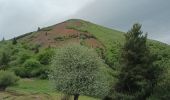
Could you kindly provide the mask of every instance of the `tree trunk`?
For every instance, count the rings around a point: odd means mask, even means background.
[[[74,96],[74,100],[78,100],[79,96],[79,94],[75,94]]]

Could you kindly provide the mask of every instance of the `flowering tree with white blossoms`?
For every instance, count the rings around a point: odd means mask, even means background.
[[[53,58],[51,65],[51,73],[49,74],[50,80],[54,83],[55,89],[69,95],[74,95],[74,100],[78,100],[79,95],[84,95],[98,97],[103,97],[108,94],[109,90],[109,84],[107,75],[103,70],[107,66],[102,62],[104,61],[100,59],[95,51],[86,47],[78,45],[70,45],[72,46],[67,46],[56,50],[56,53],[54,57]]]

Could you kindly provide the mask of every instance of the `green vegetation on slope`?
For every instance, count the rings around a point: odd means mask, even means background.
[[[49,59],[51,58],[53,48],[49,46],[44,47],[41,43],[38,44],[33,41],[29,41],[36,38],[41,34],[45,34],[40,32],[52,31],[56,26],[61,24],[56,25],[45,28],[43,28],[38,31],[33,32],[17,37],[15,42],[14,44],[12,40],[2,41],[0,43],[0,69],[10,70],[15,72],[18,76],[23,77],[32,77],[43,78],[47,78],[47,72],[49,68],[50,63],[50,60],[47,61],[46,58]],[[98,41],[102,44],[104,48],[96,48],[96,50],[109,66],[113,69],[114,69],[114,72],[110,71],[111,74],[116,75],[119,67],[119,63],[120,51],[122,46],[124,42],[124,33],[119,31],[106,28],[86,21],[74,19],[70,20],[64,22],[69,24],[64,28],[66,28],[76,30],[81,33],[90,33],[90,37],[92,37]],[[165,68],[165,70],[169,71],[170,69],[170,46],[166,44],[156,41],[152,40],[148,40],[148,42],[147,42],[152,54],[157,54],[158,56],[156,63],[160,65]],[[41,89],[41,88],[35,90],[28,86],[31,86],[26,84],[22,92],[26,92],[28,91],[32,92],[36,92],[36,90],[41,93],[42,92],[50,91],[52,90]],[[170,74],[165,74],[165,79],[169,79]],[[33,66],[38,64],[40,67],[35,68],[35,66]],[[28,76],[23,73],[28,72],[29,76]],[[36,42],[40,40],[38,39],[44,38],[42,37],[41,37],[36,40]],[[81,24],[76,26],[75,22]],[[67,39],[62,39],[64,43]],[[22,79],[20,84],[24,84],[25,82],[22,83]],[[48,42],[52,44],[53,44],[53,40],[52,42]],[[80,44],[84,45],[84,42]],[[48,87],[46,85],[42,87]],[[154,89],[158,91],[160,90],[158,89]],[[19,88],[21,87],[17,87],[16,90]],[[27,68],[29,70],[24,70]],[[82,40],[85,37],[83,36]],[[74,41],[70,41],[68,42],[72,42]],[[51,37],[54,38],[56,37]],[[59,44],[54,44],[57,45]],[[40,82],[35,82],[38,83]],[[35,83],[30,83],[33,84]],[[159,83],[162,84],[164,83]],[[23,85],[18,85],[21,86]]]
[[[124,42],[124,35],[125,33],[115,30],[111,29],[98,25],[94,24],[90,22],[85,21],[76,19],[72,19],[73,20],[68,20],[69,24],[68,28],[75,29],[81,31],[89,32],[90,33],[94,35],[98,40],[102,42],[106,49],[104,53],[106,62],[108,65],[114,69],[116,68],[120,54],[120,50],[123,48],[121,48]],[[148,40],[148,46],[150,47],[151,51],[153,54],[157,54],[160,57],[158,62],[163,62],[164,62],[165,66],[168,66],[168,64],[165,64],[165,62],[168,63],[170,58],[170,46],[166,44],[153,40]],[[81,22],[81,24],[80,26],[74,25],[74,22]],[[163,63],[159,63],[161,64]]]

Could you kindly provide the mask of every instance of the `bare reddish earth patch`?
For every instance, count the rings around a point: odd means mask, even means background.
[[[51,30],[43,31],[43,30],[36,33],[36,35],[31,38],[27,39],[27,42],[29,42],[33,44],[38,44],[44,47],[47,47],[52,46],[50,47],[62,46],[66,44],[73,43],[80,43],[80,34],[87,34],[85,35],[90,36],[90,33],[85,32],[81,32],[77,30],[66,28],[71,24],[68,22],[64,22],[59,24],[58,24],[51,27]],[[93,38],[89,38],[84,40],[86,45],[88,45],[88,46],[96,48],[97,47],[102,47],[102,44],[97,40]],[[74,21],[76,22],[72,22],[73,25],[80,26],[82,25],[82,23],[78,21]],[[54,39],[56,38],[58,37],[67,38],[63,41],[58,41]]]
[[[91,47],[94,48],[103,48],[103,47],[100,42],[93,38],[89,38],[91,39],[87,39],[85,40],[85,44],[86,44]]]

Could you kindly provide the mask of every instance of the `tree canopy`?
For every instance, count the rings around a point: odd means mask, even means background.
[[[103,97],[106,95],[107,95],[109,88],[109,84],[108,82],[106,73],[100,73],[102,68],[106,66],[103,62],[93,50],[83,46],[77,45],[74,45],[70,46],[64,47],[58,50],[57,51],[53,59],[51,67],[50,79],[54,82],[54,85],[57,90],[63,92],[67,94],[70,94],[75,96],[75,100],[79,100],[78,99],[77,97],[80,95],[84,95],[95,96]]]
[[[118,77],[118,82],[116,86],[116,90],[119,94],[117,100],[119,97],[119,100],[120,100],[121,97],[123,100],[132,100],[146,100],[146,98],[150,96],[154,87],[157,83],[158,78],[161,73],[161,71],[160,67],[153,63],[156,61],[156,56],[151,54],[149,49],[147,45],[147,34],[143,35],[143,33],[141,30],[141,25],[139,24],[134,24],[131,30],[126,33],[128,34],[125,34],[125,42],[124,46],[122,50],[121,59],[121,69],[120,73]],[[125,94],[127,97],[129,98],[125,98]],[[124,96],[124,97],[122,96],[123,94]]]

